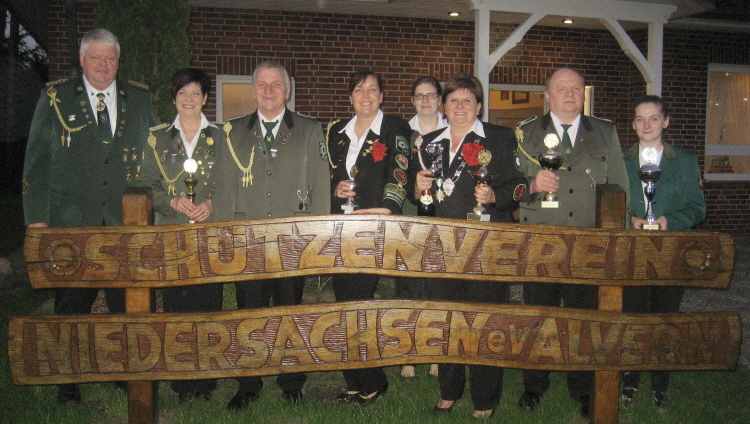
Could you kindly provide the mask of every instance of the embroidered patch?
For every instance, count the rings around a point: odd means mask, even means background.
[[[407,179],[406,174],[403,169],[396,169],[393,174],[398,183],[402,185],[406,184]]]
[[[408,153],[409,151],[409,144],[407,138],[406,138],[402,136],[396,136],[396,144],[397,150],[398,150],[403,153]]]
[[[513,194],[513,198],[516,202],[523,198],[524,195],[527,189],[526,184],[519,184],[519,185],[515,187]]]
[[[398,163],[400,168],[404,170],[408,169],[408,159],[402,154],[398,154],[395,159]]]
[[[319,144],[319,149],[320,155],[322,159],[327,161],[328,159],[328,152],[325,141],[321,141]]]
[[[386,184],[384,188],[384,193],[383,200],[389,199],[395,201],[397,204],[402,205],[406,197],[406,191],[401,185],[395,184]]]

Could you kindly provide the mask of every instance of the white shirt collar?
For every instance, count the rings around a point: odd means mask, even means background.
[[[418,118],[418,115],[414,115],[409,122],[410,128],[415,131],[416,131],[421,135],[425,135],[420,126]],[[435,131],[442,129],[448,126],[448,122],[443,113],[438,110],[438,125]]]
[[[380,129],[382,125],[383,115],[382,109],[378,111],[369,128],[365,135],[370,131],[374,133],[379,136]],[[354,133],[355,126],[357,121],[357,116],[355,115],[339,133]],[[354,139],[350,137],[351,142],[358,142],[358,140],[355,141]]]
[[[86,90],[90,97],[96,98],[96,94],[101,93],[105,93],[105,102],[109,102],[110,100],[114,98],[114,94],[116,89],[116,80],[111,83],[105,90],[99,90],[93,87],[88,81],[84,75],[83,79]]]
[[[473,132],[479,136],[485,139],[485,135],[484,128],[482,122],[478,119],[476,119],[473,124],[471,129],[467,133]],[[435,140],[446,139],[451,140],[451,127],[449,123],[448,125],[439,136],[435,138]],[[466,137],[464,136],[459,145],[456,149],[456,153],[450,150],[450,143],[449,141],[450,161],[452,162],[464,141]]]
[[[174,128],[179,131],[181,140],[185,149],[186,154],[188,158],[191,158],[195,148],[197,144],[197,141],[203,129],[209,127],[217,128],[216,125],[207,120],[202,111],[201,113],[201,118],[200,129],[189,143],[187,141],[180,122],[178,114],[168,129]]]
[[[581,113],[571,122],[571,126],[568,130],[568,134],[571,140],[571,145],[575,145],[578,129],[580,125],[581,117]],[[551,118],[556,130],[556,132],[562,141],[563,130],[562,125],[560,120],[554,113],[550,112]]]
[[[262,122],[271,122],[276,121],[276,124],[272,130],[275,134],[279,127],[282,119],[286,110],[287,109],[283,109],[282,112],[272,119],[266,118],[258,109],[258,117],[261,123],[261,130],[264,137],[265,135],[266,129]]]

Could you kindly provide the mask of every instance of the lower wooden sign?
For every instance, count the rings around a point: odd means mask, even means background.
[[[9,323],[9,351],[12,375],[15,384],[53,384],[77,382],[219,378],[304,371],[322,371],[417,363],[464,363],[520,368],[563,370],[731,370],[736,366],[740,350],[740,317],[734,313],[642,315],[527,306],[392,300],[322,304],[198,314],[151,314],[14,317]]]

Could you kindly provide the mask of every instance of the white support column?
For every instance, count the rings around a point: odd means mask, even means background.
[[[650,22],[648,32],[648,59],[653,71],[651,83],[647,81],[647,94],[651,94],[661,96],[662,91],[663,71],[663,22]]]
[[[484,94],[485,103],[482,107],[482,119],[486,121],[488,116],[489,104],[489,75],[496,62],[492,63],[489,62],[490,17],[491,10],[484,8],[477,8],[475,12],[475,61],[474,74],[481,82]]]
[[[613,19],[606,18],[600,20],[605,27],[610,31],[618,42],[623,51],[635,64],[641,73],[647,84],[651,84],[654,77],[654,71],[652,65],[640,51],[626,32],[619,23]]]

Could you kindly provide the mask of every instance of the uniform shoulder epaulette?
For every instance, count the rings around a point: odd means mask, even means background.
[[[538,119],[538,116],[533,116],[529,118],[516,124],[517,128],[518,127],[525,125]]]
[[[315,119],[317,120],[318,119],[314,117],[306,114],[301,114],[303,113],[295,112],[299,115],[306,118]]]
[[[149,90],[149,86],[147,85],[136,81],[128,80],[127,82],[132,85],[143,89],[145,90]]]
[[[253,114],[247,114],[245,115],[244,115],[228,119],[225,123],[233,122],[249,116]],[[217,125],[219,125],[218,122]]]
[[[153,132],[167,127],[171,124],[167,123],[163,123],[149,128],[149,131]]]
[[[605,118],[602,118],[591,115],[588,115],[588,117],[593,119],[611,124],[613,124],[613,121]]]
[[[69,78],[62,78],[64,79],[59,79],[55,81],[48,82],[44,85],[47,87],[58,85],[65,82],[69,80]]]

